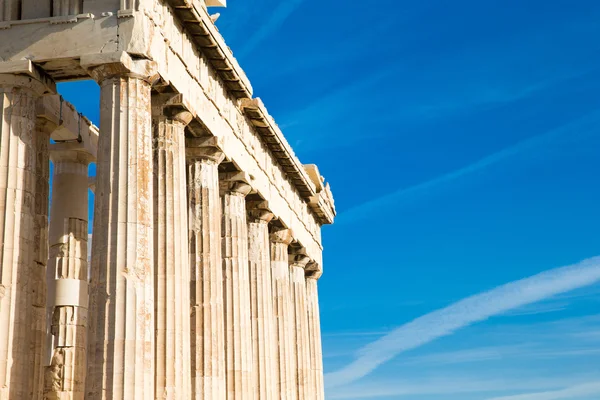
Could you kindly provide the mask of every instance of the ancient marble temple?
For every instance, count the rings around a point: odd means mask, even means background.
[[[253,97],[251,85],[218,31],[209,10],[226,0],[0,0],[0,400],[58,399],[299,400],[324,398],[317,282],[322,273],[321,226],[333,222],[335,210],[331,192],[315,165],[302,165],[261,101]],[[94,79],[100,87],[100,128],[96,127],[56,93],[56,81]],[[93,227],[88,224],[88,190],[95,192]],[[88,178],[89,164],[96,163],[96,178]]]

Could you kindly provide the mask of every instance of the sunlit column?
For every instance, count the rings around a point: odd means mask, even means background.
[[[94,68],[91,73],[101,86],[100,113],[100,131],[98,149],[91,287],[90,332],[92,339],[89,349],[87,399],[107,399],[146,400],[154,398],[154,286],[152,145],[150,79],[153,75],[153,64],[147,61],[130,61],[129,65],[107,64]]]
[[[320,318],[317,281],[321,275],[321,271],[308,271],[306,278],[308,320],[310,351],[310,361],[312,380],[309,382],[313,385],[311,390],[314,394],[315,400],[324,400],[323,360],[320,322]],[[311,270],[310,265],[306,270]]]
[[[0,75],[0,236],[0,351],[0,400],[39,398],[43,352],[42,346],[45,332],[45,270],[47,259],[47,219],[48,169],[48,134],[36,128],[36,101],[46,90],[45,85],[32,78],[12,75]]]
[[[273,301],[276,329],[276,336],[275,340],[277,344],[276,363],[278,369],[276,385],[278,392],[279,398],[288,400],[297,398],[295,347],[294,321],[294,312],[290,281],[288,248],[293,240],[292,230],[287,229],[273,231],[270,236],[271,246],[271,261]]]
[[[221,203],[219,191],[219,176],[218,167],[224,156],[218,148],[215,138],[194,138],[186,140],[186,149],[188,181],[189,255],[190,259],[191,343],[191,359],[192,399],[199,400],[226,399],[224,311],[223,282],[221,247]]]
[[[220,180],[220,190],[222,198],[222,241],[223,273],[225,304],[225,339],[227,394],[227,400],[242,399],[254,399],[253,387],[252,336],[250,297],[250,287],[248,261],[248,233],[245,196],[252,190],[244,173],[222,174]]]
[[[267,201],[261,202],[248,202],[248,232],[250,287],[250,301],[251,305],[253,358],[254,380],[253,384],[256,400],[279,399],[275,384],[276,380],[275,375],[278,371],[276,364],[275,317],[273,311],[272,280],[270,261],[269,223],[275,216],[269,211]]]
[[[155,312],[156,334],[156,399],[167,400],[189,399],[191,394],[190,343],[190,321],[189,316],[190,294],[190,273],[189,269],[185,155],[185,127],[193,117],[189,112],[164,110],[164,97],[156,96],[153,100],[154,160],[154,195],[155,218],[154,222],[155,246]]]
[[[311,390],[311,369],[309,339],[308,313],[307,306],[307,292],[305,276],[305,270],[306,266],[310,260],[307,256],[299,254],[293,254],[290,260],[290,275],[294,314],[293,323],[293,330],[295,333],[295,344],[294,353],[296,361],[296,372],[298,399],[307,400],[314,399],[314,394]]]

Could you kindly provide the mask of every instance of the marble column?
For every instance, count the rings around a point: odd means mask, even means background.
[[[194,138],[186,140],[186,151],[188,176],[189,236],[191,321],[191,359],[192,399],[199,400],[226,399],[224,308],[221,245],[221,204],[219,192],[219,183],[218,166],[224,157],[217,147],[216,138]]]
[[[306,277],[307,306],[308,310],[309,344],[310,342],[310,356],[311,372],[312,378],[310,383],[313,385],[311,390],[314,394],[314,400],[324,400],[323,361],[320,322],[317,281],[320,276],[320,272],[309,272]]]
[[[156,364],[156,399],[166,400],[189,399],[191,394],[190,343],[190,321],[189,317],[190,291],[190,277],[188,253],[188,237],[185,158],[185,126],[193,119],[189,112],[180,112],[164,109],[164,97],[156,96],[152,99],[153,105],[154,155],[154,195],[155,284]]]
[[[290,275],[292,291],[294,314],[293,330],[296,336],[295,341],[296,376],[297,382],[298,399],[307,400],[314,399],[314,393],[311,392],[311,371],[307,301],[307,291],[305,277],[305,270],[306,266],[310,260],[307,256],[300,254],[293,254],[290,259]]]
[[[92,69],[92,75],[100,85],[100,134],[99,138],[92,254],[90,343],[88,357],[88,373],[86,389],[88,399],[133,400],[146,400],[154,398],[154,287],[152,143],[151,114],[151,85],[147,77],[152,75],[152,64],[147,61],[131,61],[131,69],[121,64],[105,64]]]
[[[51,149],[51,157],[54,167],[50,230],[49,235],[50,255],[46,277],[48,288],[47,314],[48,330],[46,345],[44,388],[44,399],[84,399],[85,390],[88,302],[88,286],[87,282],[88,268],[87,254],[88,230],[88,166],[92,159],[91,155],[86,152],[66,149],[66,145],[54,144]]]
[[[30,291],[32,311],[32,323],[33,333],[30,344],[32,351],[34,373],[32,377],[32,399],[42,399],[44,380],[44,355],[47,327],[47,322],[45,318],[47,297],[47,287],[45,278],[48,261],[48,230],[49,172],[50,168],[49,149],[50,136],[58,125],[43,118],[38,118],[34,138],[36,149],[36,182],[34,236],[36,251],[30,285]]]
[[[253,387],[252,334],[248,256],[248,233],[245,196],[251,191],[251,187],[248,183],[249,179],[242,173],[233,173],[220,175],[220,190],[222,198],[222,242],[225,327],[226,379],[228,400],[247,399],[254,399]]]
[[[271,259],[273,302],[276,330],[276,342],[278,347],[276,357],[276,363],[278,370],[275,376],[277,380],[276,386],[281,400],[297,400],[296,364],[295,353],[294,310],[290,282],[288,247],[293,240],[292,230],[287,229],[273,231],[270,236],[271,246]]]
[[[277,350],[275,326],[275,317],[273,311],[272,280],[270,261],[269,223],[275,216],[269,211],[267,201],[261,202],[248,202],[248,226],[250,289],[250,295],[252,326],[252,346],[254,378],[253,385],[256,400],[276,400],[279,396],[275,384],[275,375],[278,371],[276,363],[276,354]]]
[[[45,90],[44,85],[32,78],[10,75],[0,75],[0,240],[2,244],[0,248],[0,399],[38,399],[40,394],[43,350],[43,340],[45,332],[45,289],[44,278],[47,259],[47,217],[48,171],[48,135],[36,129],[36,100]]]

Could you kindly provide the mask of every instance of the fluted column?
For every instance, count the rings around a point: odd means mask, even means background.
[[[311,393],[313,391],[315,400],[324,400],[323,361],[321,335],[319,306],[317,281],[320,276],[320,272],[309,272],[306,277],[307,299],[310,355],[311,374],[312,378],[310,382],[312,385]]]
[[[90,325],[90,332],[93,338],[89,348],[89,371],[86,388],[87,399],[134,400],[146,400],[154,398],[154,282],[152,144],[150,84],[147,77],[152,75],[153,63],[129,60],[129,67],[122,64],[108,64],[96,67],[91,71],[101,88],[100,113],[100,134],[98,148],[96,198],[92,251],[91,303],[90,311],[93,321]]]
[[[223,272],[225,303],[225,341],[227,396],[227,400],[248,399],[254,399],[254,394],[253,388],[252,335],[249,271],[248,264],[248,233],[245,196],[252,190],[244,173],[234,173],[221,175],[220,185],[222,200],[222,242]]]
[[[269,222],[275,217],[268,209],[267,201],[263,202],[248,202],[248,226],[250,290],[251,316],[252,320],[253,360],[254,377],[253,386],[256,400],[274,400],[279,398],[275,383],[277,370],[276,359],[277,346],[276,342],[275,319],[273,311],[272,278],[270,262]]]
[[[276,364],[278,366],[276,387],[279,393],[279,398],[283,400],[297,399],[296,368],[295,352],[294,313],[290,281],[288,248],[293,239],[292,231],[287,229],[273,231],[270,236],[271,244],[271,263],[273,286],[272,284],[274,310],[276,329],[276,341],[277,345]]]
[[[218,149],[214,138],[186,139],[186,151],[188,176],[189,230],[190,283],[191,319],[191,355],[192,399],[200,400],[226,399],[224,312],[223,284],[221,246],[221,204],[219,190],[218,164],[225,158]]]
[[[296,372],[298,399],[307,400],[314,399],[314,393],[311,392],[311,372],[308,319],[307,300],[307,291],[305,277],[305,270],[306,266],[310,260],[307,256],[300,254],[291,255],[290,264],[290,275],[293,297],[294,318],[295,346]]]
[[[45,90],[44,85],[32,78],[0,74],[0,238],[2,245],[0,249],[0,399],[38,399],[41,387],[42,347],[45,330],[45,286],[44,281],[47,253],[47,222],[43,219],[47,216],[48,166],[47,134],[36,130],[36,100]]]
[[[189,399],[191,394],[190,343],[190,322],[189,315],[190,293],[190,277],[188,253],[188,240],[184,129],[193,116],[189,113],[164,109],[164,97],[158,96],[152,98],[153,104],[154,155],[154,201],[155,269],[156,387],[155,398],[163,400]]]
[[[44,380],[44,351],[46,338],[47,322],[45,318],[47,295],[47,286],[45,277],[47,269],[48,259],[48,212],[49,190],[49,171],[50,167],[49,152],[50,135],[56,129],[57,125],[43,118],[38,118],[34,138],[36,150],[36,185],[34,235],[36,250],[30,286],[30,291],[32,311],[32,323],[33,333],[30,343],[33,360],[33,369],[31,399],[42,399]]]
[[[50,255],[46,277],[48,288],[47,312],[48,330],[46,344],[44,387],[44,399],[83,399],[85,393],[88,305],[88,268],[87,253],[88,231],[88,166],[92,159],[88,153],[65,149],[64,145],[53,144],[51,155],[54,167],[50,233],[49,232]]]

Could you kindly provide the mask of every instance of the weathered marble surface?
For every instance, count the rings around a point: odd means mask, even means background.
[[[334,222],[335,208],[330,188],[315,165],[302,165],[261,100],[252,98],[252,87],[215,25],[207,6],[225,6],[225,0],[53,0],[41,3],[33,0],[0,0],[0,195],[0,228],[3,234],[0,255],[0,398],[62,399],[324,399],[317,282],[322,273],[321,226]],[[101,132],[55,93],[55,81],[91,78],[101,86]],[[95,190],[94,231],[89,299],[87,284],[87,187]],[[48,227],[48,153],[56,161],[50,231]],[[97,160],[97,179],[88,180],[87,164]],[[48,137],[59,142],[48,147]]]
[[[190,346],[190,320],[188,316],[190,308],[190,275],[188,251],[188,233],[186,221],[187,208],[186,193],[185,147],[184,130],[191,117],[188,113],[165,114],[161,104],[162,98],[156,96],[152,101],[155,107],[153,118],[154,182],[155,286],[154,290],[156,335],[156,358],[155,395],[157,399],[174,400],[191,398],[191,373],[189,352]]]
[[[52,146],[52,160],[54,164],[53,191],[49,240],[50,246],[50,256],[46,277],[48,288],[47,316],[48,330],[45,359],[44,396],[48,399],[83,399],[85,394],[88,305],[88,208],[88,190],[87,185],[88,165],[92,158],[88,153],[71,150],[63,150]]]
[[[89,399],[144,400],[154,397],[154,294],[153,197],[153,175],[150,83],[135,71],[124,71],[121,65],[106,64],[93,69],[93,73],[101,88],[100,134],[98,152],[91,288],[89,365],[86,394]],[[146,66],[140,66],[145,72]]]
[[[296,361],[296,369],[297,391],[298,399],[314,399],[311,364],[310,359],[309,330],[308,321],[307,298],[307,291],[305,275],[305,269],[310,259],[303,255],[294,254],[290,261],[290,274],[291,288],[293,300],[293,329],[295,333],[295,341],[294,354]]]
[[[250,192],[251,188],[244,178],[224,176],[220,181],[221,185],[220,189],[222,202],[222,243],[225,327],[226,382],[227,386],[227,399],[254,399],[253,385],[252,336],[250,294],[250,284],[248,262],[248,235],[245,196]]]
[[[310,351],[310,364],[312,377],[310,383],[312,385],[310,390],[314,395],[315,400],[324,400],[323,360],[320,323],[320,317],[318,297],[318,291],[317,282],[318,278],[313,275],[309,275],[306,280],[307,294],[308,320]]]
[[[1,229],[0,264],[0,400],[37,397],[41,390],[42,344],[44,340],[45,291],[44,278],[47,253],[47,224],[44,217],[47,212],[47,167],[43,164],[48,162],[47,135],[36,132],[36,101],[44,91],[43,84],[26,77],[0,75],[0,225]]]
[[[294,315],[294,307],[290,281],[288,247],[293,240],[293,233],[288,229],[283,230],[277,230],[270,235],[271,245],[271,256],[273,303],[277,336],[276,340],[278,347],[276,362],[278,367],[277,386],[280,398],[285,399],[297,399],[297,382],[295,348]]]
[[[254,399],[276,400],[278,396],[275,377],[278,372],[276,361],[277,349],[275,325],[275,317],[273,308],[272,279],[270,260],[269,222],[275,217],[268,209],[268,202],[247,202],[248,214],[248,250],[250,281],[250,295],[252,330],[253,377]]]
[[[189,245],[191,276],[190,288],[191,294],[191,353],[192,400],[208,400],[218,398],[226,398],[225,334],[224,293],[221,244],[221,201],[219,191],[219,180],[218,165],[223,159],[223,154],[214,147],[210,141],[188,140],[186,145],[188,180],[188,189]]]

